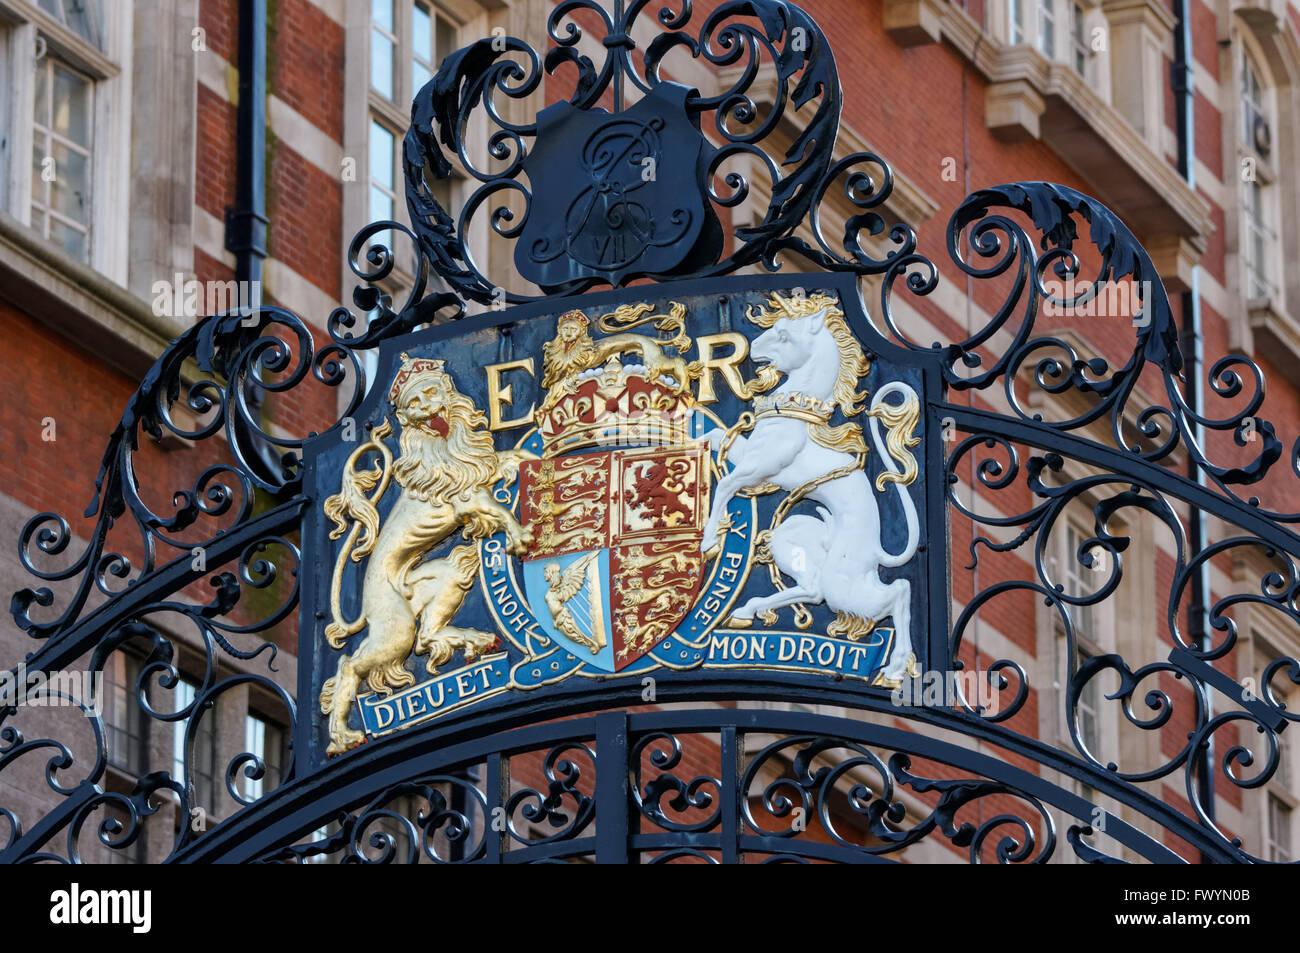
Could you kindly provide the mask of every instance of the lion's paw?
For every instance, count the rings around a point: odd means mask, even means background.
[[[326,750],[327,757],[333,757],[346,753],[363,744],[369,739],[364,732],[351,729],[345,729],[341,732],[331,736],[331,741]]]

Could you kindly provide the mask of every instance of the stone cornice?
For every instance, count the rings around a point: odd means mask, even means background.
[[[180,323],[154,313],[150,304],[83,263],[76,260],[9,215],[0,214],[0,296],[31,317],[74,340],[78,345],[98,354],[130,376],[141,377],[167,344],[184,330]]]
[[[1121,115],[1090,88],[1085,80],[1064,64],[1050,62],[1031,46],[1010,46],[990,35],[966,12],[952,3],[935,4],[933,0],[892,0],[893,23],[899,22],[898,3],[927,4],[925,9],[938,15],[938,36],[959,52],[992,87],[987,98],[997,111],[990,123],[996,130],[1005,129],[1010,139],[1038,136],[1084,178],[1098,197],[1118,212],[1146,239],[1169,234],[1183,238],[1199,253],[1203,251],[1213,226],[1209,204],[1188,186],[1164,157],[1156,153]],[[1138,10],[1161,29],[1173,27],[1168,12],[1153,0],[1118,0],[1118,8]]]

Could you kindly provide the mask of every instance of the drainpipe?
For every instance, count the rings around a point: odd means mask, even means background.
[[[248,304],[259,305],[263,260],[266,256],[267,219],[265,205],[266,54],[266,0],[239,0],[238,81],[236,204],[226,209],[226,248],[236,257],[236,280],[242,283],[240,287],[249,289],[254,299]]]
[[[238,89],[236,159],[236,205],[227,207],[225,219],[225,248],[236,256],[235,274],[240,307],[258,308],[262,303],[263,260],[267,257],[266,243],[268,222],[265,197],[267,0],[239,0],[238,31]],[[236,414],[234,425],[238,433],[238,442],[247,449],[246,462],[270,484],[279,484],[283,477],[279,454],[262,436],[248,427]],[[258,415],[264,396],[262,389],[249,379],[245,389],[245,399],[251,414]]]
[[[1174,0],[1176,27],[1175,59],[1171,71],[1171,87],[1176,101],[1178,170],[1190,187],[1195,189],[1194,74],[1189,0]],[[1193,266],[1191,278],[1191,290],[1180,295],[1183,323],[1181,348],[1186,362],[1185,371],[1188,401],[1198,416],[1204,417],[1204,397],[1200,379],[1204,366],[1204,347],[1199,289],[1199,266]],[[1191,600],[1188,611],[1188,638],[1206,650],[1210,649],[1210,638],[1206,622],[1206,607],[1210,592],[1208,563],[1202,563],[1191,579]],[[1205,746],[1195,756],[1199,797],[1209,820],[1215,820],[1214,743],[1209,737]],[[1206,519],[1202,509],[1191,507],[1190,554],[1194,556],[1202,551],[1207,542]],[[1189,452],[1188,477],[1204,486],[1204,476]],[[1198,687],[1208,717],[1213,715],[1211,691],[1206,684]],[[1203,450],[1206,440],[1205,427],[1199,422],[1194,425],[1195,441]]]

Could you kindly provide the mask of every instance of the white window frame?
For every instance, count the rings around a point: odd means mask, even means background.
[[[442,7],[427,0],[392,0],[394,13],[394,31],[388,37],[394,44],[394,96],[390,101],[370,84],[370,64],[368,58],[367,73],[368,120],[366,126],[366,171],[367,179],[366,208],[369,214],[371,188],[377,188],[387,193],[388,189],[378,183],[371,165],[373,125],[379,125],[393,135],[393,145],[391,177],[392,219],[410,225],[405,199],[403,159],[403,137],[409,121],[410,105],[416,93],[413,75],[414,52],[413,33],[414,9],[417,4],[427,9],[434,17],[434,50],[438,47],[438,18],[450,24],[458,36],[463,26]],[[375,238],[385,242],[397,256],[397,266],[384,285],[397,307],[414,283],[414,249],[380,232]],[[372,385],[377,373],[378,353],[366,353],[366,381]],[[453,206],[448,213],[455,214],[459,209],[458,179],[450,181],[449,195]],[[450,48],[457,49],[458,43],[454,37]],[[379,29],[372,19],[371,29]],[[433,63],[435,73],[439,64]]]
[[[1000,20],[1000,39],[1012,46],[1030,46],[1053,63],[1065,65],[1085,80],[1093,84],[1101,67],[1098,63],[1101,58],[1091,47],[1091,32],[1104,16],[1096,5],[1078,0],[1006,0]],[[1075,35],[1076,16],[1081,30],[1081,36]],[[1081,69],[1078,60],[1081,55],[1083,61]],[[1095,87],[1105,90],[1109,85]]]
[[[173,722],[173,737],[171,769],[174,779],[183,784],[185,780],[186,735],[191,721],[197,716],[199,728],[194,737],[195,748],[187,753],[193,756],[190,766],[190,779],[194,781],[195,800],[190,804],[191,810],[201,809],[215,815],[222,800],[220,795],[224,788],[224,771],[219,762],[219,735],[218,712],[214,708],[205,711],[197,709],[191,711],[188,717]],[[174,688],[174,713],[192,706],[198,694],[198,684],[183,677]],[[201,770],[202,766],[198,759],[205,754],[210,765],[210,773]],[[200,745],[206,746],[208,751],[200,751]]]
[[[367,210],[369,206],[369,190],[374,171],[369,168],[371,123],[378,123],[394,136],[392,187],[394,203],[394,220],[410,225],[405,203],[404,176],[402,166],[402,141],[410,121],[410,105],[416,93],[413,77],[414,50],[413,37],[414,7],[419,6],[429,11],[434,18],[434,51],[439,47],[438,18],[450,24],[455,33],[449,45],[451,51],[459,47],[464,23],[443,5],[429,0],[391,0],[394,7],[394,31],[383,35],[394,42],[394,61],[396,65],[394,81],[394,96],[389,99],[373,88],[370,82],[369,44],[367,44],[366,84],[368,108],[368,121],[366,125],[366,156]],[[398,282],[406,289],[413,279],[411,263],[398,259]],[[458,176],[452,180],[448,196],[454,208],[459,207],[461,182]],[[380,29],[373,20],[369,20],[371,31]],[[439,64],[424,62],[425,67],[432,66],[435,73]],[[370,5],[367,0],[367,19]]]
[[[1233,88],[1237,113],[1234,136],[1238,158],[1239,233],[1238,250],[1243,297],[1249,302],[1280,297],[1282,269],[1281,264],[1281,244],[1278,230],[1280,189],[1273,153],[1278,147],[1279,130],[1275,88],[1264,57],[1252,38],[1243,30],[1238,32],[1238,48],[1234,57]],[[1252,120],[1255,114],[1262,116],[1270,129],[1273,144],[1268,155],[1261,154],[1255,146]],[[1248,71],[1259,97],[1248,94],[1245,77]],[[1253,180],[1244,174],[1248,165],[1254,170]]]
[[[1278,737],[1280,759],[1277,770],[1264,787],[1262,793],[1261,828],[1262,858],[1273,861],[1276,850],[1284,850],[1288,856],[1281,862],[1296,861],[1300,844],[1300,797],[1296,788],[1300,781],[1300,771],[1295,764],[1295,757],[1300,754],[1300,748],[1288,734],[1295,728],[1293,724]],[[1274,676],[1270,686],[1273,697],[1284,705],[1288,711],[1295,711],[1300,705],[1300,687],[1291,683],[1284,669]],[[1266,660],[1264,667],[1283,654],[1257,631],[1252,638]],[[1285,810],[1289,828],[1277,836],[1273,824],[1275,803]]]
[[[373,219],[369,213],[372,172],[370,166],[371,122],[377,122],[394,135],[393,178],[394,220],[409,225],[402,160],[403,137],[410,121],[410,103],[417,91],[413,87],[413,9],[417,3],[451,24],[457,33],[445,48],[450,52],[486,33],[486,10],[475,0],[394,0],[394,28],[389,37],[396,39],[394,97],[390,100],[371,87],[371,3],[367,0],[349,6],[346,85],[351,91],[345,105],[345,148],[357,158],[356,192],[345,192],[345,256],[353,234]],[[399,306],[413,284],[414,252],[401,238],[396,240],[397,265],[381,286]],[[476,182],[457,174],[448,184],[449,212],[455,217]],[[367,386],[373,385],[377,369],[377,354],[365,354]],[[348,269],[344,273],[344,287],[352,287],[357,279]],[[436,60],[439,43],[435,21],[434,52]],[[474,248],[475,255],[483,256],[487,248]],[[437,287],[438,278],[430,275],[431,286]]]
[[[255,779],[242,775],[242,795],[249,800],[260,799],[267,790],[275,790],[283,781],[286,741],[289,731],[284,727],[250,710],[245,715],[245,735],[243,751],[261,759],[265,769],[264,777]],[[268,751],[268,741],[275,743]]]
[[[133,775],[143,772],[148,761],[150,740],[147,720],[136,696],[139,668],[138,659],[120,650],[109,655],[103,669],[103,685],[102,714],[106,757],[111,768]],[[127,751],[121,752],[118,746],[124,740]]]
[[[1036,4],[1036,0],[1008,0],[1007,13],[1007,25],[1006,34],[1008,42],[1012,45],[1019,45],[1026,42],[1026,38],[1029,34],[1028,25],[1032,18],[1030,14],[1032,2]]]
[[[48,181],[35,173],[35,155],[29,181],[31,205],[40,207],[41,225],[37,227],[35,207],[31,212],[32,220],[29,224],[48,240],[55,224],[83,235],[87,255],[91,249],[91,236],[94,225],[91,208],[86,208],[84,224],[57,210],[55,199],[60,172],[54,157],[55,150],[60,149],[81,157],[87,169],[86,178],[92,204],[94,195],[93,119],[96,83],[93,79],[67,63],[46,55],[36,65],[37,71],[45,74],[45,88],[43,97],[52,103],[55,95],[55,70],[72,77],[87,89],[88,115],[92,120],[87,131],[89,143],[79,143],[57,131],[55,122],[42,126],[46,116],[46,102],[34,103],[32,133],[37,155],[44,156],[40,163],[52,162],[53,177]],[[46,148],[41,152],[42,139]]]
[[[1089,10],[1077,0],[1065,0],[1067,8],[1067,31],[1069,38],[1067,46],[1069,57],[1069,64],[1080,76],[1087,77],[1089,65],[1093,53],[1089,39],[1090,35],[1089,24]]]
[[[1066,656],[1065,627],[1056,610],[1051,613],[1057,683],[1060,687],[1058,728],[1061,741],[1070,743],[1070,727],[1065,718],[1065,700],[1071,671],[1076,671],[1088,658],[1114,652],[1116,636],[1113,623],[1114,593],[1112,596],[1093,606],[1064,605],[1074,625],[1074,665]],[[1085,593],[1095,593],[1110,576],[1109,553],[1099,545],[1095,554],[1097,577],[1095,581],[1089,578],[1090,569],[1078,562],[1076,555],[1079,544],[1095,535],[1079,517],[1067,512],[1061,516],[1051,534],[1054,551],[1049,554],[1049,567],[1053,581],[1063,586],[1065,595],[1075,596]],[[1080,735],[1085,744],[1092,740],[1089,750],[1098,758],[1113,739],[1113,713],[1104,703],[1102,690],[1109,676],[1103,672],[1092,679],[1081,694],[1079,704],[1092,712],[1095,729],[1094,738],[1088,739]]]
[[[1289,863],[1295,858],[1295,821],[1296,811],[1288,802],[1271,791],[1266,794],[1265,819],[1265,849],[1264,858],[1270,862]],[[1280,829],[1275,829],[1274,818],[1278,816]]]
[[[126,284],[129,254],[131,78],[133,0],[104,0],[102,30],[103,50],[98,50],[39,7],[35,0],[0,0],[0,139],[6,144],[0,147],[0,208],[24,224],[31,226],[34,73],[39,36],[44,42],[46,54],[54,56],[93,81],[88,265],[119,284]]]
[[[1062,0],[1035,0],[1034,6],[1037,22],[1034,35],[1036,48],[1049,60],[1056,60],[1056,52],[1059,47],[1056,35],[1059,18],[1059,6]]]
[[[1110,553],[1100,546],[1094,546],[1094,565],[1090,569],[1079,562],[1077,555],[1079,546],[1094,535],[1078,520],[1065,516],[1055,531],[1058,536],[1058,583],[1062,584],[1066,595],[1076,597],[1084,593],[1094,593],[1108,576]],[[1103,633],[1102,624],[1110,599],[1095,605],[1068,605],[1076,636],[1097,645]],[[1095,573],[1097,580],[1089,579],[1089,573]]]

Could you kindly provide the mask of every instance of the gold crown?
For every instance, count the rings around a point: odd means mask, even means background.
[[[549,457],[572,451],[596,447],[652,444],[679,445],[690,441],[689,427],[694,401],[689,392],[681,393],[661,379],[649,380],[643,367],[624,367],[614,358],[597,371],[570,377],[553,387],[538,414],[538,429],[543,441],[543,456]]]
[[[442,380],[446,376],[443,359],[412,359],[404,351],[401,355],[402,364],[392,383],[388,396],[390,402],[395,406],[400,406],[399,396],[411,386],[429,379]]]

